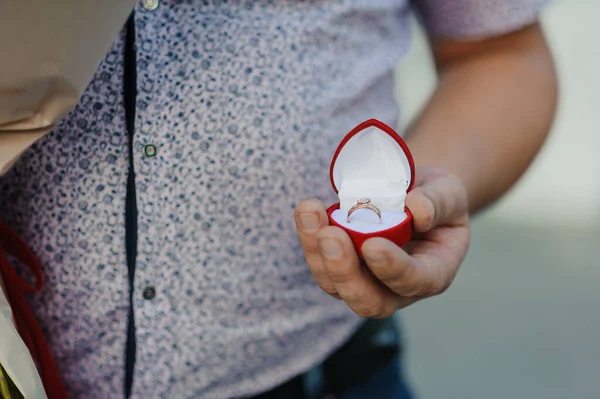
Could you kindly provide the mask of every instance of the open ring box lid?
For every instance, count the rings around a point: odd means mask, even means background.
[[[412,233],[412,216],[405,204],[406,195],[413,188],[415,176],[414,161],[406,143],[392,128],[373,118],[360,124],[347,134],[339,145],[333,157],[330,168],[330,178],[334,191],[338,194],[339,202],[329,207],[327,211],[330,225],[340,227],[348,233],[357,251],[358,255],[362,257],[361,246],[368,238],[379,237],[387,239],[402,247],[410,240]],[[352,213],[348,223],[347,218],[349,209],[362,198],[368,198],[381,212],[381,221],[374,211],[367,209],[358,209]]]

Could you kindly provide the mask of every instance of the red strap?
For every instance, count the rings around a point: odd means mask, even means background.
[[[26,243],[15,233],[6,226],[0,222],[0,272],[5,284],[7,297],[13,311],[17,330],[30,351],[32,357],[37,365],[48,399],[68,399],[67,391],[52,356],[43,332],[36,319],[23,294],[39,292],[43,288],[44,280],[41,265]],[[34,274],[36,281],[35,286],[31,286],[19,276],[4,254],[14,257]]]

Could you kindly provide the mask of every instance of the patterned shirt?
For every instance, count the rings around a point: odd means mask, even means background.
[[[125,31],[118,37],[76,107],[56,129],[32,146],[0,181],[0,219],[25,237],[45,267],[46,289],[31,300],[73,399],[120,398],[125,396],[125,360],[130,305],[133,310],[136,349],[131,398],[229,398],[256,394],[271,388],[317,364],[349,338],[361,321],[341,302],[327,297],[314,283],[298,243],[293,218],[294,206],[303,199],[316,196],[329,203],[335,200],[328,178],[329,161],[338,142],[353,126],[373,116],[393,126],[398,122],[398,108],[393,95],[393,68],[410,47],[408,0],[300,0],[226,1],[161,0],[157,9],[145,0],[134,10],[136,70],[135,125],[130,159],[123,84]],[[517,29],[534,20],[544,0],[423,0],[415,2],[430,33],[447,36],[483,36]],[[130,160],[135,170],[137,258],[130,292],[126,244],[126,197]]]

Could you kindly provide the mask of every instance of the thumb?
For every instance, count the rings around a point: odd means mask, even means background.
[[[440,225],[453,225],[458,223],[462,223],[463,218],[468,212],[468,200],[465,185],[457,176],[442,170],[436,169],[424,171],[417,186],[407,195],[406,204],[413,216],[413,221],[416,232],[422,233],[427,232]]]

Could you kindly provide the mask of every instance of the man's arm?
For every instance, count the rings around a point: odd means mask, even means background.
[[[432,48],[439,78],[438,87],[428,104],[409,130],[408,143],[417,165],[437,166],[455,174],[466,184],[471,211],[477,211],[501,196],[524,172],[540,149],[552,124],[557,102],[557,78],[551,55],[539,25],[535,24],[520,31],[503,36],[481,41],[465,42],[449,40],[432,40]]]
[[[407,196],[406,203],[412,214],[415,236],[403,249],[382,238],[370,238],[362,246],[365,264],[359,259],[347,234],[341,229],[328,225],[325,207],[319,200],[307,200],[298,205],[295,214],[299,237],[309,266],[317,283],[325,292],[344,301],[357,314],[364,317],[386,317],[416,301],[442,293],[450,286],[466,254],[470,239],[469,213],[478,210],[499,197],[521,176],[540,148],[552,123],[557,99],[557,84],[552,59],[538,26],[534,25],[511,34],[481,41],[435,40],[432,45],[439,74],[438,88],[410,131],[408,142],[417,165],[415,187]]]

